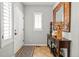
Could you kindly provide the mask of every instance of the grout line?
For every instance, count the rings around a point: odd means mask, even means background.
[[[34,46],[32,54],[32,58],[33,57],[34,51],[35,50],[35,46]]]

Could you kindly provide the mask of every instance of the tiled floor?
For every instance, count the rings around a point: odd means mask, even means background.
[[[19,54],[16,54],[16,57],[53,57],[53,53],[52,55],[48,47],[46,46],[38,46],[40,47],[36,46],[37,47],[31,46],[24,46],[19,50],[21,51],[16,52]]]
[[[53,53],[52,55],[48,47],[44,46],[42,47],[35,47],[33,54],[33,57],[53,57]]]

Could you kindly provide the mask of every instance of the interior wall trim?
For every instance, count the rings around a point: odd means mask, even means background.
[[[24,46],[47,46],[47,44],[24,44]]]

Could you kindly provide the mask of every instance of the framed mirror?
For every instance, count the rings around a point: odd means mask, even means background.
[[[55,31],[56,27],[57,24],[61,24],[62,26],[62,31],[69,32],[70,32],[70,28],[71,16],[71,3],[69,2],[61,2],[54,8],[53,13],[53,28]]]

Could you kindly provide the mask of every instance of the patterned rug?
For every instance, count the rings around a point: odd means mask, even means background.
[[[16,57],[32,57],[34,49],[34,47],[32,46],[24,46],[16,53]]]

